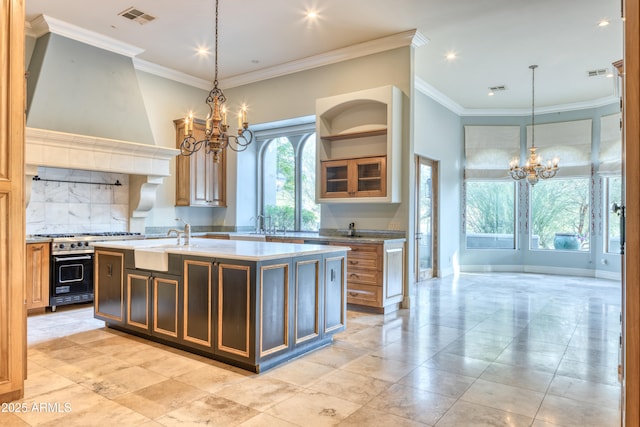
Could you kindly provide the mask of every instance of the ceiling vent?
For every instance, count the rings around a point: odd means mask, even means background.
[[[145,13],[133,7],[131,7],[119,13],[118,15],[123,17],[129,20],[134,21],[142,25],[146,24],[156,19],[154,16]]]
[[[489,88],[491,92],[504,91],[506,90],[506,86],[504,85],[501,85],[497,86],[489,87]]]
[[[595,77],[608,74],[608,70],[605,68],[601,69],[587,71],[588,78],[589,77]]]

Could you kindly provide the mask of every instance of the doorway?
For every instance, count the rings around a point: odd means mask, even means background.
[[[437,191],[438,187],[437,182],[437,162],[418,155],[416,158],[416,199],[415,222],[416,226],[415,235],[416,240],[415,245],[416,281],[426,280],[438,276],[437,265],[437,212],[438,196]]]

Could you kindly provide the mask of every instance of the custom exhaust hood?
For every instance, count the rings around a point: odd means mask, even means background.
[[[170,161],[178,154],[178,150],[155,145],[132,58],[141,51],[126,51],[131,46],[124,46],[122,51],[116,52],[68,38],[51,28],[60,22],[47,17],[42,16],[31,22],[32,29],[37,28],[35,45],[28,65],[25,163],[27,176],[27,200],[30,193],[31,178],[36,175],[39,166],[131,174],[131,227],[135,228],[135,218],[143,221],[155,202],[155,190],[170,173]]]

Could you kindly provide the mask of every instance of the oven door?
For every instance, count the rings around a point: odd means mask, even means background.
[[[68,255],[54,255],[52,258],[52,270],[51,297],[56,297],[79,294],[93,293],[93,254],[70,254]]]

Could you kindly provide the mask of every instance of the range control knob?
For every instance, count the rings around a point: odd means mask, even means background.
[[[72,242],[70,246],[72,249],[75,248],[76,245],[73,243]]]
[[[60,243],[59,246],[60,249],[64,249],[65,245],[64,243]]]

